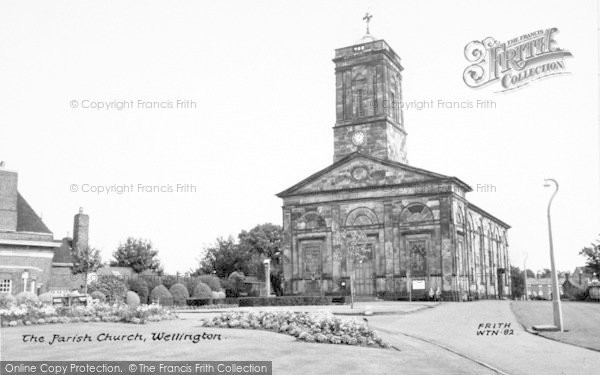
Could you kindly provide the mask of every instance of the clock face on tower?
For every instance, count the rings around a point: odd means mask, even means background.
[[[365,140],[365,136],[364,132],[360,131],[356,131],[352,136],[352,143],[356,146],[360,146],[364,144]]]

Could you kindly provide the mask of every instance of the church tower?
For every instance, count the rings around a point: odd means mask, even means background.
[[[400,63],[400,58],[384,40],[373,37],[369,32],[368,23],[371,17],[368,15],[364,18],[367,22],[367,32],[364,37],[351,46],[335,50],[336,96],[336,122],[334,128],[334,162],[356,151],[381,159],[403,163],[407,163],[405,144],[407,135],[404,129],[402,108],[401,73],[403,69]]]

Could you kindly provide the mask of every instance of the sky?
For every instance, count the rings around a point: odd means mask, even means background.
[[[546,209],[552,189],[543,188],[544,178],[555,178],[561,186],[551,209],[557,269],[571,271],[585,261],[577,252],[600,235],[600,167],[598,2],[591,1],[514,1],[168,1],[41,1],[3,2],[0,8],[0,157],[9,169],[19,171],[19,190],[59,240],[72,232],[72,218],[81,206],[90,216],[90,240],[106,261],[127,236],[151,238],[168,273],[195,268],[204,248],[221,236],[233,235],[267,221],[281,225],[281,200],[274,195],[332,163],[335,102],[334,49],[354,44],[364,33],[363,13],[372,13],[371,34],[387,41],[403,60],[403,101],[435,101],[433,108],[404,110],[409,165],[460,178],[471,186],[491,184],[495,192],[468,192],[469,200],[511,225],[509,240],[510,262],[521,267],[527,253],[527,269],[550,268]],[[533,31],[557,27],[556,43],[574,55],[565,60],[567,74],[540,80],[521,89],[498,94],[497,87],[470,88],[462,81],[463,72],[469,64],[463,50],[470,41],[493,37],[503,42]],[[493,100],[494,108],[461,108],[446,102],[471,102]],[[147,192],[145,186],[161,186],[163,191]],[[192,187],[178,193],[177,185]]]

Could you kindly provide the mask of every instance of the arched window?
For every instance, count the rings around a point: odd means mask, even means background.
[[[402,211],[400,217],[402,223],[412,222],[427,221],[434,219],[433,214],[429,208],[425,205],[421,203],[412,203],[405,207]]]
[[[350,226],[371,225],[380,223],[377,216],[372,210],[366,207],[360,207],[351,211],[347,216],[345,222],[345,226]]]

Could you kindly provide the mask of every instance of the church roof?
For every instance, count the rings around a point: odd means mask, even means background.
[[[46,233],[50,234],[52,233],[43,222],[41,219],[22,196],[19,192],[17,195],[17,232],[23,232]]]
[[[329,166],[317,172],[289,188],[275,195],[281,198],[294,195],[300,195],[307,194],[302,189],[332,171],[358,158],[362,158],[372,162],[378,164],[395,169],[405,171],[420,176],[428,182],[433,181],[439,182],[450,181],[455,183],[460,186],[466,191],[472,191],[471,187],[459,179],[455,177],[440,174],[423,169],[410,166],[406,164],[388,160],[379,159],[369,155],[358,152],[355,152],[348,155]]]

